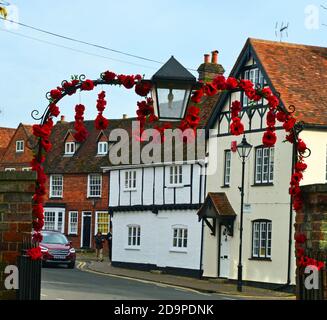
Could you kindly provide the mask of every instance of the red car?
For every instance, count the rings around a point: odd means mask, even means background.
[[[59,232],[53,231],[42,231],[43,239],[40,244],[42,255],[43,255],[42,260],[42,265],[44,266],[48,264],[65,264],[69,268],[73,269],[75,267],[76,255],[75,249],[72,246],[71,242],[69,242],[65,235]]]

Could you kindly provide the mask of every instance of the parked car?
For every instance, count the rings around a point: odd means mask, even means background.
[[[69,268],[73,269],[75,267],[76,255],[75,249],[73,248],[71,243],[66,237],[66,236],[59,232],[53,231],[42,231],[43,239],[40,244],[42,255],[42,265],[44,266],[48,264],[65,264]]]

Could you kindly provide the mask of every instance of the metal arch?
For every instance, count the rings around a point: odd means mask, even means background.
[[[78,90],[82,91],[81,89],[82,83],[87,77],[83,74],[79,75],[72,78],[79,81],[79,82],[71,88],[67,89],[63,89],[61,97],[58,99],[52,99],[50,92],[46,92],[46,97],[49,102],[48,106],[46,108],[42,114],[36,109],[31,112],[31,116],[35,121],[40,121],[40,125],[44,125],[50,117],[50,106],[58,103],[66,96],[72,91],[69,90],[74,90],[74,94]],[[95,87],[99,85],[121,85],[120,81],[117,78],[109,82],[104,80],[104,74],[102,73],[99,79],[91,80]],[[31,139],[28,146],[32,149],[36,149],[38,146],[38,153],[37,155],[40,160],[42,153],[42,148],[40,143],[41,139],[39,137],[34,145]],[[62,87],[64,83],[68,83],[70,81],[64,80],[61,83]]]

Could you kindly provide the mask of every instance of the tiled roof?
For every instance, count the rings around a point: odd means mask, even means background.
[[[327,125],[327,48],[314,46],[276,42],[256,39],[250,39],[248,40],[270,80],[273,88],[281,94],[281,99],[286,107],[293,105],[296,107],[298,118],[306,123],[311,124]]]
[[[46,173],[91,173],[102,172],[102,168],[117,165],[124,165],[120,163],[116,164],[111,163],[108,155],[104,156],[97,155],[97,145],[99,134],[100,132],[94,127],[94,121],[85,121],[85,125],[89,133],[89,135],[85,142],[81,143],[73,156],[65,156],[64,153],[65,137],[68,131],[74,129],[74,122],[58,122],[54,127],[50,139],[53,145],[51,152],[48,155],[45,164]],[[104,133],[106,137],[110,137],[110,132],[115,129],[124,129],[128,132],[128,136],[121,143],[129,146],[129,157],[126,159],[129,161],[126,165],[132,164],[132,156],[133,152],[132,147],[132,139],[135,139],[132,134],[132,121],[136,120],[134,117],[129,119],[113,120],[109,120],[109,127]],[[161,148],[161,160],[165,159],[164,155],[171,152],[173,162],[175,159],[175,148],[182,148],[184,160],[186,159],[188,146],[180,142],[176,141],[171,148],[166,146]],[[198,155],[204,155],[204,145],[199,147],[198,148]],[[150,142],[143,142],[139,145],[141,149]],[[188,160],[194,160],[196,156],[195,153],[193,158]],[[153,125],[159,124],[161,122],[158,122]],[[174,123],[177,125],[178,121]]]
[[[84,123],[89,133],[89,135],[85,142],[81,143],[74,156],[64,156],[64,140],[69,130],[73,130],[74,126],[74,122],[58,122],[53,128],[50,139],[53,145],[51,152],[48,155],[45,164],[45,169],[47,173],[91,173],[102,172],[101,167],[110,165],[108,156],[97,156],[97,138],[99,134],[94,125],[94,121],[85,121]],[[131,121],[134,119],[123,119],[119,120],[110,120],[110,124],[106,134],[107,136],[111,130],[118,128],[129,129],[131,126]]]
[[[97,156],[97,141],[100,132],[95,129],[94,121],[85,121],[85,125],[89,133],[89,136],[86,141],[81,144],[73,157],[64,156],[64,140],[69,130],[73,130],[74,126],[74,122],[59,122],[55,125],[50,138],[53,145],[52,151],[48,154],[45,164],[45,168],[48,173],[91,173],[102,172],[102,167],[112,166],[113,164],[109,162],[109,156]],[[129,118],[127,119],[109,120],[109,126],[105,133],[106,137],[109,137],[112,130],[119,128],[126,129],[129,133],[128,141],[130,148],[129,154],[132,155],[131,145],[132,133],[132,121],[137,120],[134,118]],[[218,99],[218,94],[217,96],[205,98],[201,107],[200,117],[201,119],[199,127],[200,128],[204,127]],[[197,152],[203,156],[205,145],[198,147]],[[185,143],[183,147],[184,155],[184,159],[186,159],[187,147]],[[164,159],[164,152],[171,151],[162,148],[162,159]],[[151,127],[161,124],[163,122],[151,123]],[[177,126],[180,122],[172,122],[173,127]],[[175,161],[174,152],[172,151],[173,157]],[[149,124],[146,128],[150,128]]]
[[[237,216],[229,201],[227,197],[226,193],[219,193],[209,192],[205,201],[198,213],[199,216],[206,217],[213,217],[212,214],[216,217],[233,217]]]
[[[5,152],[11,140],[15,133],[16,129],[12,128],[0,128],[0,159],[1,159]]]
[[[6,148],[8,145],[16,130],[15,128],[5,128],[1,127],[0,130],[0,148]]]

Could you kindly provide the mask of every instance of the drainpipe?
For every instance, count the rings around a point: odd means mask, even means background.
[[[203,269],[202,271],[203,264],[202,266],[203,262],[203,247],[204,231],[204,222],[202,218],[201,220],[201,243],[200,254],[200,258],[199,279],[202,279],[203,275]]]
[[[203,265],[203,252],[204,234],[204,222],[202,218],[201,220],[201,239],[200,256],[199,274],[199,279],[201,279],[203,274],[203,270],[202,269]],[[207,163],[205,162],[203,166],[201,162],[199,162],[199,164],[201,168],[202,171],[204,165],[205,169],[204,182],[204,189],[203,191],[204,195],[204,199],[206,195],[206,179],[207,167]],[[201,179],[200,180],[201,182]],[[202,274],[201,272],[202,271]]]
[[[289,286],[291,282],[291,258],[293,254],[292,252],[293,234],[293,203],[292,196],[290,196],[290,214],[289,233],[289,243],[288,258],[288,262],[287,281],[286,286]],[[296,157],[296,153],[295,144],[293,144],[292,147],[292,170],[291,174],[293,174],[295,165]]]

